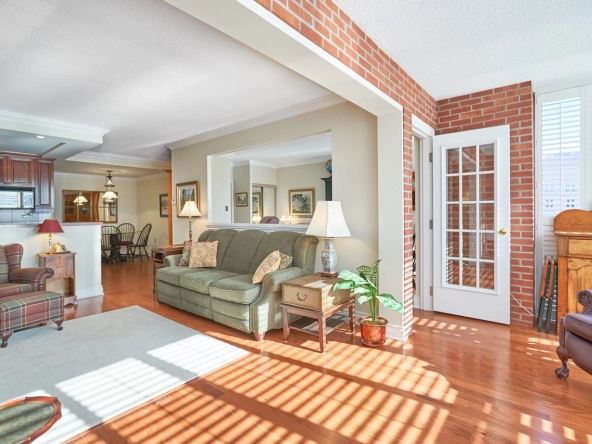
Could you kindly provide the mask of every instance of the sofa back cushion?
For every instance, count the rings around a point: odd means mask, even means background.
[[[221,269],[226,253],[232,241],[239,232],[237,230],[229,229],[221,229],[219,230],[206,230],[199,236],[198,241],[203,242],[207,241],[212,242],[218,241],[216,260],[216,265],[213,269]]]
[[[295,232],[286,232],[278,231],[267,233],[259,245],[251,264],[249,274],[254,274],[259,266],[266,257],[274,251],[279,250],[280,252],[293,257],[295,241],[303,235]]]
[[[8,270],[9,272],[15,269],[21,268],[21,263],[23,255],[23,248],[21,244],[12,244],[4,245],[5,252],[8,264]]]
[[[319,241],[318,237],[309,235],[302,235],[295,241],[292,267],[299,267],[311,273],[314,273],[314,269],[316,258],[316,251]]]
[[[264,232],[259,230],[245,230],[236,233],[227,249],[220,270],[227,271],[242,275],[245,274],[253,274],[249,272],[260,243],[268,235]],[[259,264],[266,256],[265,254],[254,268],[256,269]],[[231,231],[229,230],[216,230],[219,231]]]
[[[3,246],[0,246],[0,284],[5,284],[9,283],[8,276],[8,262],[5,249]]]

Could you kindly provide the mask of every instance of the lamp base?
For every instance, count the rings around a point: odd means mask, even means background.
[[[330,237],[324,237],[324,248],[321,252],[321,259],[323,270],[320,276],[326,277],[330,277],[332,278],[337,277],[338,273],[336,272],[337,254],[333,247],[334,238]]]
[[[335,278],[338,276],[338,272],[330,273],[321,272],[320,274],[322,277]]]

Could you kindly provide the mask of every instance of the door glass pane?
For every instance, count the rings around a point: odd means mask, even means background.
[[[468,287],[476,287],[476,262],[472,261],[466,261],[466,260],[462,262],[462,285]]]
[[[458,202],[459,200],[459,177],[457,176],[450,176],[452,177],[448,177],[447,184],[448,182],[447,193],[447,198],[449,202]]]
[[[463,208],[462,221],[462,228],[466,230],[477,230],[477,204],[464,204],[462,208]]]
[[[495,256],[494,245],[495,247],[495,233],[481,233],[480,236],[481,240],[480,249],[480,258],[485,259],[494,260]]]
[[[475,145],[470,147],[463,147],[462,150],[463,155],[462,158],[462,169],[463,173],[470,172],[476,172],[477,158],[476,160],[477,151]]]
[[[477,187],[476,180],[477,182],[477,175],[462,175],[462,201],[476,201],[477,197],[476,193]]]
[[[481,288],[494,290],[494,263],[480,262],[480,280],[479,285]]]
[[[457,174],[459,171],[459,149],[457,148],[447,149],[447,156],[446,160],[447,168],[447,174]]]
[[[487,173],[485,174],[480,174],[479,193],[479,197],[481,201],[494,201],[495,196],[494,175],[493,173]]]
[[[494,230],[495,228],[494,207],[494,203],[485,203],[480,205],[480,230]]]
[[[462,234],[463,258],[476,258],[477,249],[476,238],[477,240],[476,233],[467,232],[463,231]]]
[[[448,211],[447,224],[447,229],[459,229],[460,214],[459,212],[460,204],[448,204],[447,207]]]
[[[449,257],[460,258],[460,232],[447,232],[447,256]]]
[[[479,150],[479,168],[481,172],[488,171],[494,171],[494,143],[485,145],[480,145]]]
[[[447,284],[456,285],[460,285],[459,276],[459,260],[447,260],[446,265],[445,280]]]

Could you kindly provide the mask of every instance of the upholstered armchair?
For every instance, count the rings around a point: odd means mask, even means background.
[[[581,313],[571,313],[566,315],[560,322],[560,344],[557,348],[556,352],[563,365],[562,367],[555,370],[556,375],[561,379],[565,379],[569,377],[569,369],[568,360],[572,359],[575,364],[587,373],[592,374],[592,290],[583,290],[578,293],[578,302],[584,306],[584,308]]]
[[[40,267],[30,268],[21,268],[21,262],[23,254],[23,247],[19,244],[9,244],[11,245],[0,246],[0,299],[4,297],[33,292],[46,290],[46,279],[53,277],[54,271],[50,268],[44,268]]]

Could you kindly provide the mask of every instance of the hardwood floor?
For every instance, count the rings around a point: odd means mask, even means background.
[[[359,332],[353,337],[345,329],[329,335],[326,355],[320,355],[315,338],[291,331],[288,345],[283,343],[281,330],[269,332],[263,342],[255,342],[251,336],[168,306],[158,304],[152,294],[152,262],[136,261],[119,265],[107,264],[103,266],[104,297],[80,300],[78,308],[67,308],[67,320],[132,305],[137,305],[248,351],[248,357],[177,389],[115,419],[98,426],[70,441],[80,443],[189,443],[544,443],[592,443],[592,376],[573,366],[568,381],[560,381],[553,370],[560,366],[555,351],[556,337],[524,328],[510,327],[428,312],[415,312],[415,332],[407,343],[389,340],[381,350],[361,347]]]

